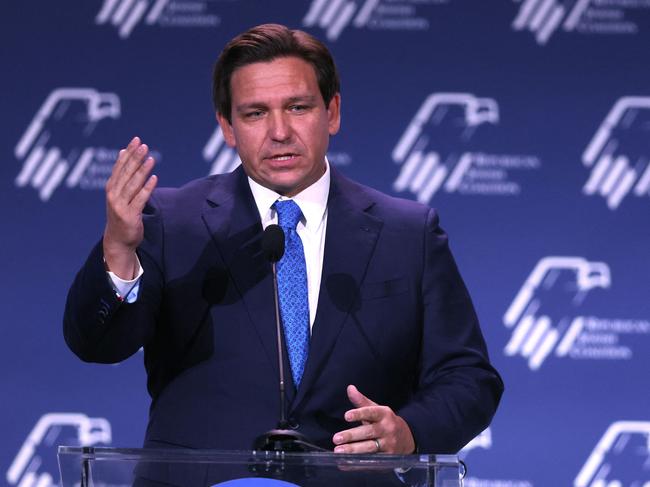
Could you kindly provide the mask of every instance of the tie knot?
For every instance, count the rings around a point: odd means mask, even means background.
[[[295,230],[302,215],[300,208],[293,200],[285,200],[281,201],[276,201],[273,206],[278,214],[278,222],[281,227]]]

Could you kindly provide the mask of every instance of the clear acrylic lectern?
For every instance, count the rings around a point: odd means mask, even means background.
[[[329,453],[297,453],[253,451],[130,449],[60,446],[58,452],[62,487],[159,487],[168,486],[191,487],[249,487],[302,487],[323,486],[332,487],[365,486],[460,487],[463,468],[456,455],[345,455]]]

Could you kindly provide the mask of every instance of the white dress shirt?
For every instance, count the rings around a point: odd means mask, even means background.
[[[300,208],[303,216],[297,226],[296,230],[301,239],[305,255],[307,277],[310,320],[310,331],[314,323],[319,295],[324,253],[325,238],[327,225],[327,203],[330,185],[330,173],[329,164],[326,159],[326,169],[324,174],[313,184],[292,198],[286,198],[248,178],[248,182],[264,229],[269,225],[277,223],[277,213],[272,207],[277,200],[293,199]],[[131,280],[123,280],[109,270],[108,275],[117,294],[131,304],[137,299],[140,280],[144,272],[138,261],[139,270],[137,276]]]

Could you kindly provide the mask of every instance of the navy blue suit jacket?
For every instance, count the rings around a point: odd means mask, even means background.
[[[243,169],[198,180],[178,189],[156,189],[144,211],[145,239],[137,251],[144,270],[138,300],[130,305],[119,301],[109,285],[102,260],[101,243],[95,247],[68,293],[63,332],[70,348],[85,361],[112,363],[125,359],[144,346],[149,391],[152,397],[145,446],[176,446],[197,448],[248,449],[256,436],[276,426],[280,409],[271,269],[260,251],[261,222]],[[488,425],[496,409],[503,387],[500,377],[490,364],[473,307],[449,250],[435,211],[416,202],[393,198],[353,182],[332,170],[322,281],[306,369],[299,389],[288,388],[288,416],[292,425],[318,445],[332,449],[332,433],[350,427],[342,418],[350,407],[345,388],[350,383],[378,403],[389,406],[408,422],[420,452],[455,452]]]

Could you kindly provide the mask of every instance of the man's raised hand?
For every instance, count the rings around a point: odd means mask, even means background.
[[[134,278],[137,271],[137,259],[135,250],[142,241],[144,236],[144,230],[142,218],[142,211],[157,183],[157,176],[149,175],[156,161],[151,157],[147,157],[148,149],[147,144],[142,144],[139,138],[135,136],[125,149],[121,150],[106,186],[107,220],[103,240],[104,259],[109,270],[121,278],[127,280]]]
[[[348,397],[355,407],[345,413],[345,421],[350,422],[362,422],[359,426],[336,433],[332,438],[335,446],[334,453],[375,453],[379,452],[397,454],[412,454],[415,450],[415,442],[409,426],[404,419],[394,413],[390,407],[377,404],[365,396],[353,385],[348,385],[347,390]]]

